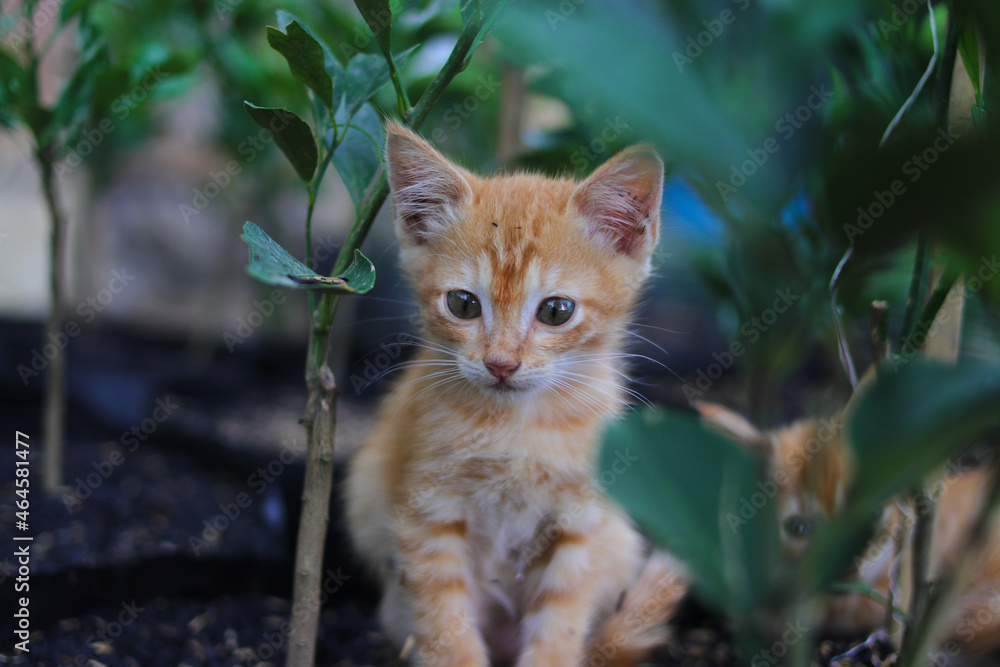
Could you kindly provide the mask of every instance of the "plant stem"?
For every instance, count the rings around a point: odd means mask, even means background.
[[[306,380],[309,396],[303,422],[307,435],[307,450],[302,509],[296,547],[290,641],[285,663],[286,667],[310,667],[314,664],[316,638],[319,626],[321,579],[334,465],[337,387],[334,376],[327,365],[332,321],[339,299],[337,295],[323,293],[313,313],[306,367]],[[465,27],[445,66],[424,92],[417,104],[405,114],[402,121],[416,130],[448,84],[465,66],[480,26],[476,22]],[[388,181],[384,171],[379,175],[356,222],[341,248],[330,275],[337,275],[345,269],[362,243],[389,193]],[[314,179],[315,190],[310,189],[309,227],[316,192],[335,147],[331,146]]]
[[[914,651],[916,645],[922,641],[922,626],[927,611],[932,585],[930,578],[930,548],[934,533],[934,526],[937,510],[937,499],[923,487],[913,494],[915,520],[911,545],[912,563],[911,581],[912,591],[910,605],[909,622],[906,626],[903,637],[901,651],[907,661],[917,655]]]
[[[913,271],[907,297],[898,348],[903,352],[914,331],[914,322],[915,314],[923,307],[924,295],[924,288],[928,265],[928,245],[926,232],[922,229],[918,231],[918,238]]]
[[[55,496],[61,483],[64,440],[65,379],[65,349],[52,358],[47,369],[43,405],[43,441],[45,445],[45,455],[43,461],[43,488],[48,495]],[[44,195],[52,225],[50,240],[50,309],[46,330],[46,340],[54,340],[64,327],[63,286],[63,276],[65,249],[65,223],[59,202],[50,147],[38,148],[36,156],[41,172]]]
[[[872,301],[869,312],[869,339],[871,350],[872,364],[877,368],[881,365],[882,361],[889,356],[891,349],[888,338],[889,305],[884,301]]]
[[[337,388],[333,374],[326,364],[327,345],[314,345],[315,340],[328,344],[329,328],[320,324],[311,331],[307,378],[309,399],[303,421],[306,429],[308,443],[301,511],[294,570],[290,639],[286,662],[288,667],[314,665],[316,640],[321,612],[320,598],[324,548],[327,530],[334,463]]]

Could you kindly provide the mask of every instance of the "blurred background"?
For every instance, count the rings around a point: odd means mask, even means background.
[[[243,101],[308,113],[305,90],[265,39],[277,9],[289,10],[325,39],[341,62],[379,48],[351,1],[3,0],[0,28],[0,296],[0,419],[8,442],[17,430],[30,436],[33,480],[41,473],[43,389],[54,357],[66,363],[66,450],[61,491],[49,498],[32,486],[34,653],[6,660],[19,664],[255,664],[275,659],[287,597],[301,483],[303,377],[309,322],[305,295],[256,282],[247,275],[242,225],[250,219],[302,260],[307,192],[282,154],[243,109]],[[986,112],[995,93],[997,8],[986,2],[735,0],[564,0],[558,3],[509,2],[470,63],[436,104],[421,131],[442,152],[475,171],[526,169],[583,177],[618,150],[639,140],[654,144],[669,167],[654,277],[633,329],[633,388],[654,403],[687,406],[695,399],[725,403],[765,426],[840,409],[852,390],[844,348],[858,374],[869,365],[868,305],[875,299],[889,302],[889,332],[899,334],[920,243],[935,263],[950,257],[980,282],[966,284],[960,355],[972,359],[1000,359],[997,198],[997,162]],[[407,358],[413,311],[401,280],[387,205],[362,248],[377,268],[377,286],[366,295],[341,299],[331,348],[341,395],[337,441],[338,461],[344,461],[370,430],[373,407],[392,381],[391,367]],[[385,664],[365,580],[335,525],[328,548],[329,579],[341,602],[325,616],[321,664]],[[416,48],[399,73],[414,100],[443,66],[463,26],[457,0],[392,1],[393,52]],[[319,192],[313,226],[313,258],[318,272],[328,272],[355,217],[354,205],[337,172],[330,170]],[[48,338],[51,192],[67,218],[63,335]],[[39,168],[37,140],[50,128],[54,182],[47,190]],[[15,530],[14,487],[8,484],[0,517],[0,544]],[[970,102],[949,104],[953,71],[969,81]],[[382,114],[395,113],[395,93],[388,85],[372,101]],[[0,573],[4,600],[13,601],[10,555]],[[14,479],[13,443],[4,449],[3,484]],[[125,622],[133,598],[149,610]]]

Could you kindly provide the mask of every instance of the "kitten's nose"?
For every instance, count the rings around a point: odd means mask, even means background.
[[[520,366],[520,362],[511,361],[496,359],[491,360],[485,359],[484,364],[491,374],[501,382],[511,376]]]

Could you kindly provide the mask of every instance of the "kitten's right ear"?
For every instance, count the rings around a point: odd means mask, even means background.
[[[457,220],[459,209],[473,198],[469,182],[471,175],[453,164],[418,135],[401,125],[393,123],[387,126],[386,158],[389,183],[394,197],[397,236],[401,242],[424,243]]]
[[[701,415],[703,425],[750,450],[769,457],[771,451],[771,446],[768,437],[741,415],[720,405],[707,402],[695,401],[694,406]]]

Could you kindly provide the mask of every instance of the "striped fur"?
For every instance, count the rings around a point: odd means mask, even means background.
[[[608,618],[625,627],[619,616],[633,607],[617,604],[642,575],[644,584],[669,576],[676,586],[656,600],[661,607],[631,617],[628,633],[612,633],[617,653],[637,656],[662,637],[656,631],[683,590],[679,573],[660,559],[647,563],[643,542],[628,520],[591,482],[601,427],[624,406],[622,338],[657,240],[663,164],[651,149],[636,146],[614,158],[583,183],[522,173],[482,178],[454,165],[409,130],[389,127],[386,151],[402,264],[420,307],[423,346],[381,408],[375,431],[352,462],[347,491],[349,525],[356,548],[376,569],[384,589],[380,613],[385,630],[420,665],[551,667],[605,664],[587,659],[586,648]],[[559,326],[545,325],[536,318],[540,302],[550,297],[569,298],[577,305],[571,319]],[[449,311],[446,294],[455,289],[477,295],[483,315],[463,321]],[[517,368],[508,378],[496,378],[487,363]]]

